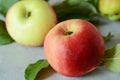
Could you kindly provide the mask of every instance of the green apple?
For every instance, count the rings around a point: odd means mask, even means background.
[[[44,39],[46,35],[49,31],[50,29],[54,27],[54,26],[57,22],[57,18],[55,13],[52,7],[52,6],[49,5],[46,1],[42,0],[23,0],[21,1],[20,1],[14,4],[8,11],[6,17],[6,24],[7,30],[11,37],[17,42],[24,45],[31,46],[39,46],[43,45]]]
[[[99,0],[99,10],[101,15],[106,18],[110,20],[119,20],[120,18],[120,0]]]

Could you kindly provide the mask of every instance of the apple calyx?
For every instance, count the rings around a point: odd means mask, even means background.
[[[111,18],[115,16],[119,16],[120,13],[118,12],[119,13],[111,14],[102,14],[107,18],[111,17],[109,18]]]
[[[118,13],[114,13],[116,14],[104,14],[107,16],[111,16],[109,17],[116,15],[116,16],[120,14]]]

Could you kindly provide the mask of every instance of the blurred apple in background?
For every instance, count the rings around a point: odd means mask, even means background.
[[[84,75],[89,72],[90,72],[96,68],[101,62],[103,58],[104,54],[105,47],[104,46],[104,41],[100,33],[95,26],[88,22],[88,21],[76,19],[72,19],[60,23],[55,26],[55,27],[50,30],[45,39],[44,45],[44,49],[46,57],[46,58],[50,64],[53,68],[54,69],[61,74],[65,75],[66,76],[79,76]]]
[[[106,18],[113,21],[116,20],[120,20],[120,0],[99,0],[99,10],[101,15]]]
[[[31,46],[38,46],[43,45],[44,39],[49,30],[54,27],[54,26],[57,22],[57,18],[55,13],[52,7],[44,0],[24,0],[20,1],[16,3],[8,10],[6,18],[6,22],[7,30],[11,37],[17,42],[24,45]]]

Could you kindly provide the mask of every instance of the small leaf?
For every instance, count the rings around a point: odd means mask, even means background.
[[[47,60],[38,60],[40,61],[35,62],[37,63],[31,64],[26,68],[25,73],[25,80],[35,80],[36,77],[39,71],[43,69],[48,67],[49,66],[49,62],[48,64]]]
[[[95,6],[95,7],[98,11],[98,6],[99,0],[87,0],[88,2]]]
[[[5,26],[5,22],[0,20],[0,45],[2,45],[14,42],[14,41],[9,35],[7,31]]]
[[[106,50],[105,55],[103,61],[103,65],[110,70],[114,72],[120,72],[120,44],[118,44],[111,49]]]
[[[110,41],[112,37],[113,39],[114,35],[110,34],[112,33],[110,32],[106,35],[108,36],[103,36],[105,42],[109,41],[109,39]]]
[[[8,10],[15,2],[20,1],[18,0],[0,0],[0,13],[4,16],[5,16]]]

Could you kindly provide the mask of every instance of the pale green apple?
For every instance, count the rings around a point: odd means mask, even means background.
[[[43,45],[44,39],[46,35],[49,31],[50,29],[54,27],[54,26],[57,22],[57,18],[55,13],[52,7],[52,6],[49,5],[46,1],[42,0],[23,0],[21,1],[20,1],[14,4],[8,11],[6,17],[6,22],[7,30],[11,37],[17,42],[24,45],[31,46],[38,46]]]
[[[99,10],[101,15],[106,18],[110,20],[119,20],[120,18],[120,0],[99,0]]]

